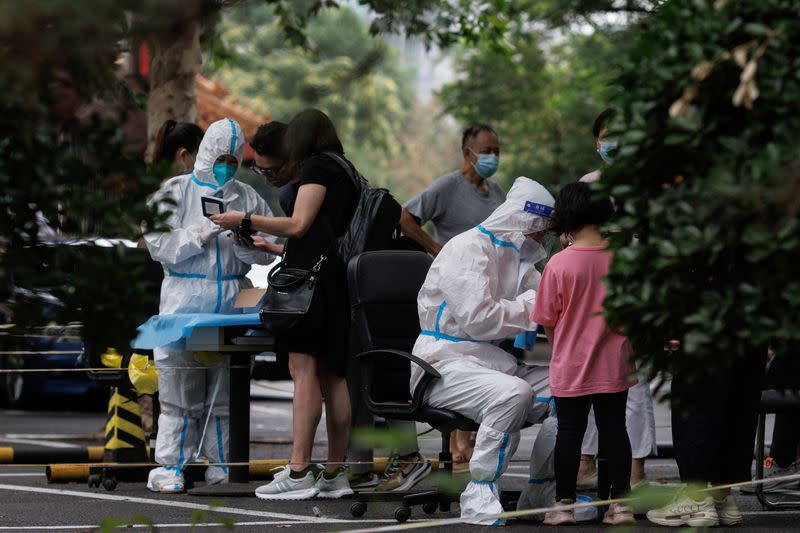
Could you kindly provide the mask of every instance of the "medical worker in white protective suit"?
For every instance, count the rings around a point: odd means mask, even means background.
[[[488,520],[485,516],[503,512],[496,482],[505,470],[519,443],[519,432],[527,418],[537,422],[547,410],[546,404],[534,404],[533,380],[535,367],[519,363],[515,358],[492,343],[537,329],[531,318],[540,275],[533,265],[547,256],[540,242],[549,226],[554,198],[543,186],[527,178],[521,177],[516,179],[504,202],[482,224],[454,238],[446,244],[433,263],[418,297],[418,309],[422,331],[412,352],[434,366],[443,376],[431,384],[425,399],[425,405],[452,410],[480,424],[470,465],[471,480],[460,498],[461,516],[474,524],[501,525],[502,520]],[[412,365],[411,386],[413,391],[423,372]]]
[[[153,259],[162,264],[165,274],[161,289],[160,314],[193,313],[235,313],[234,304],[240,289],[252,286],[245,276],[253,264],[268,264],[274,259],[269,253],[235,243],[232,237],[203,215],[201,196],[212,196],[222,199],[225,209],[272,216],[266,203],[253,188],[232,178],[241,163],[246,136],[234,120],[222,119],[210,125],[199,147],[193,173],[169,179],[152,199],[163,210],[172,212],[166,222],[171,231],[145,234],[146,245]],[[218,464],[227,462],[229,441],[229,361],[219,354],[197,354],[174,347],[164,347],[153,350],[159,374],[160,412],[155,458],[163,466],[150,471],[147,487],[151,490],[164,493],[181,492],[185,489],[183,466],[199,458],[208,460],[212,465],[207,468],[205,478],[209,484],[227,481],[228,468]],[[170,197],[176,204],[169,205]]]

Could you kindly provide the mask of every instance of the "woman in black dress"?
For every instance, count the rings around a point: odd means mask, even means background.
[[[271,483],[259,488],[256,493],[259,498],[272,500],[305,499],[315,497],[336,498],[352,494],[342,463],[346,453],[351,412],[345,376],[350,314],[345,266],[335,253],[332,243],[345,232],[353,213],[358,196],[355,186],[338,162],[323,152],[333,152],[343,157],[343,148],[330,119],[319,110],[310,109],[300,113],[289,123],[284,143],[287,160],[281,172],[290,181],[281,197],[287,217],[250,216],[252,229],[287,239],[285,258],[288,267],[313,268],[323,254],[328,257],[320,274],[318,304],[299,325],[276,339],[278,352],[288,353],[290,372],[295,385],[293,404],[293,445],[291,462]],[[321,415],[323,395],[325,403],[328,438],[328,464],[324,471],[310,463],[314,437]],[[247,213],[230,212],[211,218],[224,229],[240,226]],[[256,247],[264,244],[257,240]]]

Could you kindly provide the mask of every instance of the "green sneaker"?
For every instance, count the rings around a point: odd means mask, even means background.
[[[279,472],[274,477],[273,481],[256,489],[255,494],[257,498],[267,500],[304,500],[314,498],[320,492],[316,485],[316,479],[319,474],[320,468],[318,465],[312,465],[300,472],[300,477],[291,477],[291,468],[287,465]]]
[[[339,467],[332,473],[328,473],[326,469],[319,473],[315,486],[318,491],[317,497],[325,499],[336,499],[351,495],[354,493],[350,485],[347,473],[347,469],[343,467]]]

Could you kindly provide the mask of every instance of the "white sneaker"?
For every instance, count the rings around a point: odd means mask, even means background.
[[[340,466],[335,472],[334,478],[328,478],[326,469],[319,473],[315,486],[318,490],[317,497],[325,499],[336,499],[352,495],[354,492],[349,483],[346,469]]]
[[[714,502],[719,519],[719,523],[724,526],[729,526],[741,524],[742,520],[742,514],[738,507],[733,495],[729,495],[721,500],[715,500]]]
[[[287,464],[279,473],[275,475],[273,481],[256,489],[255,494],[259,499],[270,500],[304,500],[313,498],[318,494],[319,490],[316,486],[316,478],[319,471],[319,467],[315,465],[307,469],[305,475],[300,478],[292,478],[290,474],[290,468]]]
[[[683,526],[696,527],[711,527],[719,525],[720,521],[712,496],[708,496],[701,502],[697,502],[685,494],[680,494],[673,502],[662,508],[646,512],[648,520],[659,525],[677,527]]]
[[[764,462],[764,480],[799,474],[798,465],[794,463],[785,468],[779,466],[771,457],[767,457]],[[787,490],[797,489],[800,484],[797,479],[786,481],[767,481],[761,484],[764,493],[770,493],[779,492]],[[754,494],[756,486],[752,485],[741,488],[741,492],[745,494]]]
[[[185,482],[183,474],[177,467],[159,467],[150,471],[148,477],[147,487],[150,491],[168,494],[183,493],[185,490]]]

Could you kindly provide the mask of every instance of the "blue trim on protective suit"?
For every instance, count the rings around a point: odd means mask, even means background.
[[[217,280],[217,301],[214,313],[219,313],[222,303],[222,268],[220,256],[219,236],[215,236],[216,252]]]
[[[219,416],[215,416],[216,424],[217,442],[219,458],[219,462],[224,464],[226,462],[224,454],[223,435],[222,437],[221,421]],[[228,473],[228,467],[226,466],[220,465],[226,474]]]
[[[230,155],[234,155],[237,137],[236,129],[234,121],[230,119],[228,119],[231,126],[232,132],[232,136],[229,151]]]
[[[555,478],[553,477],[549,477],[551,478],[529,479],[528,484],[535,485],[542,485],[550,483],[555,482]]]
[[[433,337],[437,340],[447,340],[453,342],[489,342],[487,341],[480,341],[467,338],[461,338],[441,333],[440,328],[440,323],[444,310],[447,305],[446,301],[443,301],[438,310],[435,325],[435,331],[427,330],[422,330],[419,335]]]
[[[495,245],[501,247],[509,247],[515,250],[516,252],[521,253],[521,249],[517,245],[512,242],[499,239],[490,231],[483,226],[478,224],[477,228],[480,232],[488,236]]]
[[[179,461],[178,472],[182,471],[185,460],[184,452],[184,448],[188,426],[188,417],[184,416],[183,419],[183,426],[181,432],[180,442]]]
[[[502,473],[504,463],[508,445],[510,440],[510,434],[504,432],[504,436],[501,445],[498,458],[498,463],[496,471],[495,470],[494,480],[498,479]]]
[[[204,274],[194,273],[181,273],[175,272],[169,269],[167,270],[169,277],[183,278],[190,279],[204,279],[208,276]]]
[[[191,176],[192,181],[201,186],[207,187],[211,188],[215,190],[219,188],[219,186],[215,184],[204,182],[199,180],[196,176],[194,172],[195,171],[192,171]]]
[[[472,479],[474,480],[470,480],[470,483],[474,483],[480,485],[490,486],[495,485],[495,481],[490,481],[476,480]]]
[[[174,272],[168,269],[167,271],[169,276],[172,277],[188,279],[207,279],[208,276],[205,274],[191,273],[184,273]],[[237,275],[225,275],[220,278],[223,281],[227,281],[240,280],[245,278],[247,276],[244,274],[239,274]]]

